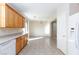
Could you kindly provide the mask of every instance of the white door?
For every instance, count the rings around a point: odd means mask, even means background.
[[[74,54],[72,55],[79,54],[79,13],[77,13],[71,16],[70,17],[69,21],[69,25],[68,38],[68,54]]]

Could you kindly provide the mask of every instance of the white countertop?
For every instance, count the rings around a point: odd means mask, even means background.
[[[16,38],[21,36],[25,34],[29,34],[27,33],[14,33],[16,34],[12,34],[4,36],[0,36],[0,44],[1,44],[8,41]]]

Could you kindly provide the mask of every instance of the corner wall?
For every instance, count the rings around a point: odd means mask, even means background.
[[[67,54],[68,50],[68,44],[67,46],[68,42],[68,35],[67,37],[68,31],[67,32],[68,29],[67,24],[68,26],[69,13],[69,4],[65,3],[60,5],[61,7],[58,8],[57,13],[57,48],[58,48],[63,52],[66,54]]]

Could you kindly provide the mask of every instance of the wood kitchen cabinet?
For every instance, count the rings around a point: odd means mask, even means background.
[[[19,37],[17,38],[16,39],[16,54],[18,54],[20,52],[21,48],[21,38]]]
[[[23,28],[25,24],[24,25],[25,21],[24,20],[25,18],[15,10],[7,4],[1,4],[0,2],[0,27],[3,28]]]
[[[22,35],[24,36],[21,36],[17,38],[16,39],[16,54],[18,54],[25,46],[26,44],[27,46],[28,39],[26,35]]]
[[[6,8],[5,13],[5,20],[4,18],[5,22],[5,27],[15,27],[15,20],[14,22],[15,18],[15,13],[11,8],[6,6],[5,10]]]
[[[18,17],[15,17],[15,27],[21,28],[24,27],[25,24],[24,21],[25,23],[24,18],[17,14],[14,15]]]
[[[22,49],[27,43],[28,39],[26,35],[24,35],[20,38],[22,38]]]

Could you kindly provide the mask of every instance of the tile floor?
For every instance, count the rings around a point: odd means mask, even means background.
[[[48,38],[50,37],[31,37],[29,40],[29,42],[27,46],[18,54],[21,55],[63,55],[63,54],[60,50],[56,48],[56,40],[54,39],[55,40]]]

